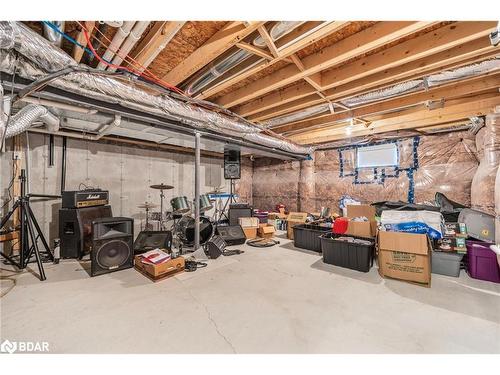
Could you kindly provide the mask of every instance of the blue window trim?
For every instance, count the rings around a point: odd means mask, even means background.
[[[409,180],[408,197],[408,202],[414,203],[414,172],[419,168],[418,149],[420,142],[420,137],[416,136],[413,139],[412,151],[413,153],[413,165],[406,168],[401,168],[398,166],[386,166],[382,168],[378,167],[364,167],[360,168],[356,166],[353,173],[345,173],[344,168],[344,161],[342,153],[347,150],[356,150],[360,148],[368,147],[377,145],[393,143],[397,145],[397,156],[398,164],[400,161],[400,155],[399,146],[403,140],[390,140],[371,143],[363,145],[346,146],[338,149],[339,156],[340,170],[339,177],[354,177],[353,184],[384,184],[387,177],[388,178],[397,178],[400,176],[400,172],[405,172]],[[373,169],[374,179],[369,181],[359,179],[359,170],[368,170]],[[386,168],[394,168],[394,174],[386,174]]]

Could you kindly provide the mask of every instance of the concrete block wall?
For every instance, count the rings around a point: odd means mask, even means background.
[[[160,204],[159,191],[148,187],[153,184],[164,183],[175,187],[171,190],[165,191],[165,209],[170,211],[170,198],[184,195],[192,200],[194,196],[194,155],[169,152],[162,150],[148,149],[137,146],[87,141],[67,138],[67,158],[66,189],[71,190],[86,186],[99,187],[110,191],[110,201],[114,215],[135,218],[134,233],[140,232],[141,222],[145,218],[144,211],[136,207],[145,201]],[[30,180],[31,193],[60,194],[61,172],[62,137],[55,137],[55,166],[48,167],[48,135],[30,133],[29,140],[31,155]],[[33,200],[32,207],[45,234],[51,241],[58,236],[58,212],[61,200],[39,201]],[[201,157],[201,192],[205,193],[218,186],[230,187],[223,178],[223,159]],[[0,181],[2,202],[8,197],[7,188],[12,175],[12,150],[11,141],[7,140],[6,152],[0,155]],[[4,215],[7,211],[5,207],[0,214]]]

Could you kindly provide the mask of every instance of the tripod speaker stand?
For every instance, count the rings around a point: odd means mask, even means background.
[[[0,229],[4,226],[18,208],[19,209],[20,223],[20,242],[19,259],[17,262],[14,258],[17,256],[9,256],[0,251],[0,255],[4,257],[9,263],[20,269],[26,268],[34,254],[38,267],[40,279],[42,281],[46,279],[38,244],[38,240],[41,240],[43,247],[48,258],[53,261],[54,257],[50,250],[45,238],[30,206],[30,196],[26,194],[26,179],[25,170],[21,168],[21,174],[19,178],[21,181],[21,195],[14,204],[13,207],[0,222]]]

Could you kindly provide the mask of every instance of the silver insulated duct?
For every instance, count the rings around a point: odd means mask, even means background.
[[[75,71],[54,79],[50,82],[51,86],[83,96],[119,105],[162,117],[166,119],[182,123],[195,129],[212,131],[223,136],[230,136],[245,141],[295,154],[306,155],[311,154],[314,148],[301,146],[267,130],[263,127],[252,124],[243,119],[215,112],[192,103],[185,102],[159,92],[145,91],[137,81],[131,78],[115,78],[111,75],[103,75],[101,71],[94,70],[87,71]],[[77,66],[77,63],[61,50],[48,42],[22,23],[0,21],[0,70],[10,74],[15,70],[17,75],[29,79],[39,79],[68,67]]]
[[[45,22],[43,25],[44,35],[51,43],[59,47],[61,46],[62,42],[62,34],[61,34],[57,32],[48,25]],[[51,21],[52,24],[56,26],[59,30],[64,31],[65,21]]]
[[[12,116],[7,124],[7,130],[5,135],[5,139],[9,138],[22,133],[32,126],[32,124],[37,121],[42,121],[47,125],[47,129],[52,132],[58,131],[60,123],[59,119],[51,113],[44,106],[32,104],[29,104],[24,107],[16,114]],[[0,135],[3,135],[5,128],[5,124],[0,124]]]

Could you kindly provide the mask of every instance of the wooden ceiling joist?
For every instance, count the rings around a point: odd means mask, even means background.
[[[329,100],[339,100],[374,89],[378,89],[384,86],[401,82],[405,80],[419,78],[427,74],[432,74],[439,71],[468,63],[472,63],[486,59],[500,53],[491,44],[486,36],[435,54],[361,78],[345,84],[325,90],[324,93]],[[249,119],[253,121],[261,121],[287,113],[302,109],[315,104],[316,100],[312,98],[311,102],[294,100],[293,94],[287,95],[287,102],[280,102],[275,92],[237,108],[235,112],[242,116],[250,116]],[[308,93],[303,84],[299,83],[286,89],[289,93],[295,93],[297,99],[303,97]]]
[[[323,89],[339,86],[348,82],[388,69],[421,59],[477,39],[482,37],[486,38],[489,34],[496,26],[494,22],[457,22],[421,36],[396,45],[395,46],[365,58],[326,72],[322,74],[322,81]]]
[[[137,64],[142,66],[140,69],[138,66],[137,70],[142,71],[147,68],[156,57],[160,53],[179,31],[185,23],[184,21],[170,21],[166,22],[160,21],[161,22],[156,22],[154,26],[140,42],[138,46],[134,49],[134,53],[131,57],[137,62]]]
[[[349,24],[349,22],[339,21],[334,21],[332,22],[324,22],[325,25],[310,33],[296,42],[280,50],[280,56],[270,61],[264,61],[240,74],[236,75],[213,87],[211,87],[201,92],[196,98],[205,99],[215,95],[225,89],[244,80],[245,79],[262,71],[272,65],[287,58],[291,55],[335,32],[341,29]]]
[[[279,57],[279,54],[276,46],[272,38],[269,34],[266,28],[262,25],[257,29],[264,42],[271,53],[275,58]]]
[[[246,22],[238,21],[236,22],[229,22],[219,31],[214,35],[202,46],[196,50],[187,58],[161,78],[170,84],[177,85],[215,59],[227,50],[235,45],[266,22]]]
[[[482,116],[492,112],[493,108],[500,104],[500,95],[494,94],[480,95],[469,99],[469,102],[461,102],[449,106],[445,104],[443,108],[432,110],[411,111],[411,113],[405,115],[397,114],[391,117],[374,121],[370,124],[369,128],[359,127],[352,131],[349,137],[365,136],[392,131],[413,129],[436,125],[442,123],[464,120],[470,117],[477,116]],[[323,143],[346,138],[345,127],[340,127],[332,129],[327,129],[290,136],[290,139],[299,143]]]
[[[352,117],[367,116],[382,113],[393,110],[419,105],[423,106],[426,101],[437,101],[443,99],[455,98],[478,93],[489,90],[500,88],[500,73],[470,79],[465,82],[462,81],[432,88],[427,91],[419,91],[383,101],[365,105],[348,111],[342,110],[334,114],[327,114],[313,119],[305,120],[273,128],[273,132],[284,133],[295,131],[306,131],[311,128],[331,124],[337,122],[346,121]]]
[[[264,58],[268,60],[273,60],[275,57],[268,52],[261,48],[255,46],[251,44],[244,42],[240,42],[235,45],[239,48],[253,54]]]
[[[340,41],[331,46],[324,48],[321,52],[305,57],[302,61],[306,70],[302,71],[294,65],[289,65],[267,76],[218,99],[215,103],[229,108],[263,95],[267,93],[321,71],[382,46],[386,44],[421,30],[430,26],[435,23],[429,22],[379,22],[373,26]]]
[[[84,50],[84,49],[76,45],[73,46],[72,56],[74,60],[78,63],[80,62],[83,56]],[[87,46],[85,35],[82,28],[78,34],[76,38],[76,40],[80,45]],[[84,24],[85,27],[88,31],[89,35],[92,35],[92,33],[95,27],[95,21],[85,21]]]

